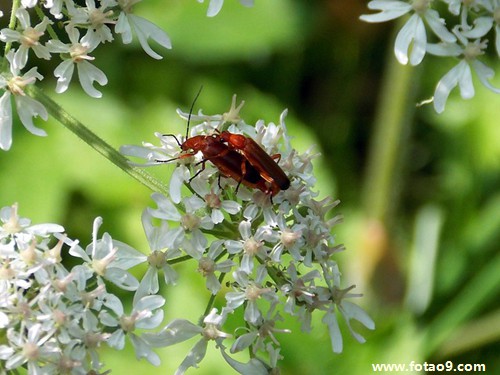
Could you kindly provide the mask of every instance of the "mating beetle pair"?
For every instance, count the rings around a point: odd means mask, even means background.
[[[181,143],[173,134],[168,135],[174,137],[182,151],[187,152],[176,158],[164,161],[167,162],[192,156],[199,152],[203,153],[202,168],[191,180],[204,170],[206,161],[209,161],[217,167],[222,176],[232,178],[238,182],[237,189],[241,183],[250,188],[258,189],[271,197],[275,196],[279,191],[288,189],[290,185],[290,180],[275,160],[280,158],[279,154],[271,156],[264,151],[253,139],[240,134],[236,134],[226,131],[210,135],[199,135],[188,138],[190,114],[189,115],[185,142]]]

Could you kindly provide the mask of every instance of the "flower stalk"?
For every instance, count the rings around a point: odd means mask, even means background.
[[[28,85],[26,89],[27,94],[42,104],[47,110],[50,115],[99,153],[132,177],[153,191],[168,194],[168,189],[163,183],[152,176],[143,169],[132,166],[125,157],[89,129],[82,123],[76,119],[67,112],[58,104],[48,96],[40,89],[33,85]]]

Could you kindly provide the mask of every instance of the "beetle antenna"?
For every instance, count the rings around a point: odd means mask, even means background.
[[[189,112],[187,126],[186,135],[186,139],[188,139],[189,133],[189,129],[192,112],[195,104],[203,88],[203,85],[201,85],[193,101]]]
[[[162,136],[170,136],[174,138],[176,142],[179,146],[179,147],[183,147],[182,146],[180,142],[176,136],[177,135],[171,134],[162,134]]]

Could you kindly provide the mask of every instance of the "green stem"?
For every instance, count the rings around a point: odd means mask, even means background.
[[[202,319],[208,315],[212,309],[215,303],[216,296],[217,295],[211,294],[210,298],[207,304],[207,306],[203,315],[201,319],[200,324],[202,323]],[[219,276],[218,280],[221,285],[226,275],[226,273],[221,273]]]
[[[59,39],[53,28],[51,24],[48,24],[46,30],[52,39],[56,40],[60,40]],[[40,20],[41,21],[44,19],[45,15],[40,7],[38,5],[34,7],[36,13]]]
[[[12,30],[14,30],[16,26],[17,21],[16,14],[18,8],[19,8],[20,4],[20,0],[13,0],[12,5],[10,18],[8,28]],[[12,43],[8,41],[5,45],[4,52],[4,58],[10,50]],[[4,61],[5,65],[6,61]],[[4,68],[6,67],[1,67]]]
[[[394,200],[394,196],[396,192],[394,188],[398,186],[398,176],[396,172],[404,150],[402,143],[412,110],[409,104],[411,97],[411,80],[414,72],[411,67],[400,65],[392,55],[388,59],[388,67],[385,73],[378,110],[374,124],[374,132],[370,146],[367,169],[365,177],[363,197],[365,209],[369,217],[386,222],[388,213]]]
[[[153,191],[168,195],[168,187],[145,171],[140,168],[131,166],[126,158],[107,143],[91,131],[80,122],[73,117],[54,101],[39,89],[33,85],[29,85],[25,89],[28,94],[42,104],[46,108],[50,115],[71,131],[95,150],[105,157],[125,172]]]

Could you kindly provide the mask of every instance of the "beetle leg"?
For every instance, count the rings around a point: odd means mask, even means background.
[[[192,183],[190,182],[202,172],[205,170],[205,164],[207,160],[202,160],[195,165],[197,165],[201,164],[202,166],[200,170],[193,176],[188,180],[188,183]]]
[[[271,156],[273,160],[274,159],[276,160],[277,158],[277,162],[278,164],[281,159],[281,154],[275,154]]]
[[[223,190],[223,189],[220,182],[221,180],[221,173],[219,173],[218,176],[218,185],[221,190]]]
[[[242,182],[246,176],[247,171],[246,168],[246,159],[243,158],[243,160],[241,166],[241,177],[238,182],[235,192],[237,193],[240,186]]]
[[[193,153],[185,153],[187,154],[182,154],[179,156],[175,158],[167,159],[154,159],[155,162],[162,163],[166,163],[177,160],[182,159],[196,155]]]

